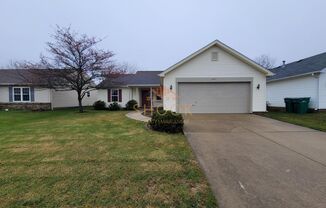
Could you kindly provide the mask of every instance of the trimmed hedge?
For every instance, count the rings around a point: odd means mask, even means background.
[[[121,106],[116,102],[114,102],[110,104],[108,108],[108,110],[113,111],[117,111],[121,110]]]
[[[105,110],[106,109],[106,105],[104,101],[99,100],[95,102],[94,102],[93,106],[94,110]]]
[[[181,114],[175,113],[171,111],[156,111],[155,113],[154,111],[152,118],[148,123],[148,124],[153,130],[170,133],[178,133],[183,132],[183,128],[184,122],[183,118]]]
[[[138,108],[138,104],[136,100],[131,100],[127,102],[126,105],[126,110],[136,110]]]

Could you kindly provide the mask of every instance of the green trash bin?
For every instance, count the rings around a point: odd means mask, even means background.
[[[293,107],[293,111],[294,113],[303,114],[308,112],[308,108],[310,100],[310,97],[304,97],[302,98],[294,98],[292,99]]]
[[[293,107],[292,98],[284,98],[284,99],[286,106],[286,112],[290,113],[294,112],[293,109],[294,111]]]

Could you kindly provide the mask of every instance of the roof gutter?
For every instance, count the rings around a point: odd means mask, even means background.
[[[280,81],[289,79],[294,78],[302,77],[312,75],[310,76],[318,75],[322,72],[320,71],[315,71],[307,73],[291,76],[290,76],[282,78],[270,80],[267,80],[267,83],[272,82]]]

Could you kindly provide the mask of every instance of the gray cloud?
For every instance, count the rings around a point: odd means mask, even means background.
[[[245,1],[233,0],[136,0],[123,0],[119,1],[97,0],[88,1],[84,0],[1,0],[0,24],[1,28],[0,37],[0,65],[5,66],[12,60],[37,60],[40,53],[44,52],[45,42],[50,40],[49,36],[53,31],[56,24],[63,26],[71,25],[76,31],[100,37],[107,37],[102,43],[101,47],[115,51],[117,60],[137,65],[140,69],[164,69],[178,61],[185,56],[214,40],[218,39],[251,58],[255,58],[261,54],[268,54],[276,58],[280,64],[282,60],[292,61],[326,51],[326,28],[324,22],[326,18],[326,1],[322,0],[249,0]]]

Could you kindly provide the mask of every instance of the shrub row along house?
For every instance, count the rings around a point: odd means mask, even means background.
[[[98,85],[97,90],[92,92],[83,102],[84,105],[90,105],[97,100],[103,100],[108,104],[116,102],[123,106],[130,100],[135,99],[141,106],[163,106],[165,110],[169,110],[184,113],[242,113],[261,112],[266,111],[266,77],[274,74],[235,50],[216,40],[187,57],[164,71],[140,71],[134,74],[121,75],[113,78],[108,78]],[[55,91],[39,84],[35,83],[22,83],[14,78],[7,77],[12,72],[4,69],[1,73],[1,83],[0,100],[1,106],[8,106],[20,107],[33,106],[33,108],[45,108],[68,107],[77,106],[76,97],[72,91]]]

